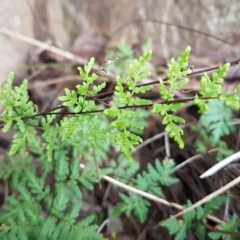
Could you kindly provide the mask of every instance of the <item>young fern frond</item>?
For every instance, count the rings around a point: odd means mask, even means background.
[[[213,72],[212,79],[211,81],[210,77],[205,73],[203,74],[201,78],[200,91],[200,95],[204,98],[218,98],[223,101],[229,106],[231,105],[234,109],[238,109],[239,107],[240,106],[235,103],[235,101],[240,98],[235,94],[234,93],[234,97],[230,97],[229,94],[221,94],[222,92],[222,87],[221,85],[226,74],[231,64],[227,63],[222,66],[220,66],[217,72]],[[195,95],[194,99],[194,103],[199,107],[199,113],[203,113],[208,110],[207,102],[199,98],[199,95]]]
[[[85,65],[84,68],[78,68],[81,77],[83,81],[82,84],[77,85],[75,90],[70,91],[69,89],[65,89],[65,96],[58,97],[60,101],[63,101],[63,105],[71,108],[76,114],[70,118],[64,118],[61,122],[61,126],[63,130],[61,133],[61,137],[63,141],[68,141],[74,135],[84,132],[86,133],[86,141],[89,141],[98,151],[100,149],[102,144],[106,144],[109,143],[107,133],[108,130],[106,125],[101,124],[105,122],[103,115],[99,116],[91,114],[77,114],[79,113],[88,111],[89,112],[99,109],[93,100],[87,100],[87,98],[95,95],[105,88],[106,84],[105,82],[101,84],[97,85],[93,85],[98,78],[98,77],[94,72],[91,76],[90,73],[94,63],[94,59],[92,57],[88,64]]]
[[[94,63],[93,57],[83,68],[79,68],[80,76],[82,80],[82,84],[77,85],[75,90],[65,89],[65,95],[58,98],[64,106],[70,107],[75,114],[72,117],[63,119],[60,124],[61,129],[60,136],[64,141],[68,141],[71,136],[83,131],[88,132],[87,137],[92,143],[96,149],[99,149],[99,142],[106,143],[110,143],[115,147],[119,146],[127,158],[133,160],[131,155],[136,145],[143,141],[136,133],[144,127],[137,123],[137,119],[142,119],[144,115],[131,109],[131,107],[151,106],[152,102],[149,100],[137,97],[136,94],[140,93],[144,93],[152,88],[151,84],[144,86],[138,86],[140,82],[151,74],[147,69],[147,62],[151,56],[151,50],[144,54],[129,67],[129,76],[126,77],[126,88],[123,87],[123,80],[118,75],[115,91],[115,102],[112,107],[108,108],[103,112],[109,117],[115,119],[110,126],[105,126],[98,129],[98,134],[96,134],[96,128],[103,120],[103,116],[99,112],[100,117],[90,113],[100,109],[93,100],[89,99],[105,88],[106,83],[94,84],[99,77],[94,73],[90,74]],[[191,47],[187,47],[185,51],[179,56],[178,60],[171,59],[169,66],[168,77],[167,81],[159,80],[159,92],[165,103],[153,104],[153,113],[160,114],[163,118],[162,124],[166,125],[165,131],[178,143],[180,148],[184,146],[182,138],[183,130],[179,125],[185,123],[185,119],[172,115],[183,107],[185,103],[175,103],[174,91],[181,89],[189,80],[186,76],[192,72],[188,59]],[[37,110],[34,105],[29,99],[27,92],[27,84],[26,80],[20,87],[11,88],[11,82],[13,77],[11,74],[8,81],[2,91],[2,102],[5,107],[5,111],[1,119],[5,123],[4,128],[5,132],[14,123],[15,128],[21,131],[14,136],[12,148],[9,154],[14,154],[32,140],[32,135],[36,134],[35,126],[39,124],[37,120],[30,117],[37,114]],[[221,84],[230,64],[226,64],[219,68],[218,72],[213,74],[212,82],[205,73],[201,80],[201,89],[200,93],[203,97],[195,96],[194,101],[200,108],[200,111],[206,110],[207,106],[204,98],[208,97],[212,94],[235,109],[239,107],[237,103],[240,98],[237,96],[238,86],[233,94],[221,94]],[[44,134],[48,156],[50,161],[55,143],[57,129],[48,131],[45,123]],[[15,94],[15,97],[9,98],[6,96]],[[22,105],[25,107],[18,107]]]
[[[185,77],[193,71],[189,67],[190,65],[188,59],[190,52],[191,48],[187,47],[185,51],[178,57],[178,61],[171,59],[170,63],[168,66],[168,79],[166,84],[161,78],[159,81],[159,92],[162,99],[166,101],[174,101],[174,95],[173,91],[181,89],[184,85],[188,84],[189,79]],[[184,147],[184,144],[182,139],[183,131],[179,125],[185,123],[185,119],[172,115],[184,106],[184,103],[173,103],[171,104],[153,104],[153,113],[160,114],[163,118],[162,124],[166,125],[165,132],[169,132],[169,136],[175,140],[179,145],[180,149]]]
[[[178,220],[174,218],[168,221],[163,222],[162,221],[161,226],[166,227],[171,235],[175,235],[175,236],[174,240],[181,240],[186,239],[187,233],[187,224],[180,220]]]
[[[140,92],[144,93],[152,88],[152,86],[143,86],[138,87],[137,84],[150,75],[151,73],[147,71],[147,62],[150,58],[153,52],[149,51],[140,57],[139,61],[134,59],[134,64],[130,65],[129,70],[129,76],[126,76],[127,90],[124,89],[122,80],[118,75],[117,82],[114,94],[116,98],[115,99],[117,105],[105,110],[104,112],[108,117],[117,119],[110,124],[113,126],[112,133],[113,134],[111,140],[114,145],[115,146],[119,145],[124,155],[130,160],[132,160],[131,152],[133,152],[135,146],[142,142],[141,138],[135,134],[129,131],[130,127],[133,131],[135,129],[142,129],[142,125],[136,124],[136,119],[143,117],[143,114],[129,109],[119,109],[119,107],[138,106],[147,104],[151,104],[150,100],[141,99],[133,95]],[[135,121],[131,121],[134,119]]]
[[[14,136],[12,145],[9,154],[12,155],[16,153],[21,149],[25,147],[29,139],[32,134],[36,135],[35,127],[38,125],[38,121],[34,119],[29,118],[37,113],[37,109],[33,102],[29,100],[27,89],[28,85],[27,80],[24,80],[20,87],[17,86],[13,87],[12,84],[14,76],[12,72],[8,78],[7,82],[4,84],[4,88],[1,84],[0,89],[0,102],[5,108],[1,116],[1,119],[5,124],[3,128],[3,132],[7,132],[14,123],[13,129],[20,131]]]

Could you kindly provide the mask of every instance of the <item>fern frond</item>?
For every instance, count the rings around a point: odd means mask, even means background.
[[[219,228],[224,231],[233,232],[237,231],[235,230],[239,228],[238,224],[237,217],[235,214],[229,221],[225,223],[220,225]],[[208,233],[208,235],[210,238],[214,240],[215,239],[233,240],[238,240],[239,238],[239,236],[233,236],[229,234],[227,234],[220,232],[212,232]]]
[[[205,204],[203,208],[204,210],[204,214],[207,215],[212,214],[215,210],[219,209],[219,207],[225,203],[228,197],[226,196],[219,196],[209,201]]]
[[[82,170],[82,171],[78,179],[77,179],[80,184],[81,184],[88,189],[92,190],[93,189],[93,185],[97,182],[98,182],[98,178],[96,172],[96,168],[94,164],[94,162],[88,162],[85,166],[84,170]]]
[[[67,207],[69,200],[69,198],[66,192],[66,186],[62,183],[57,183],[56,186],[56,195],[54,199],[53,206],[51,211],[54,216],[63,217],[63,212]]]
[[[123,202],[118,204],[114,210],[113,214],[112,212],[112,217],[114,217],[118,216],[123,212],[129,217],[133,213],[137,216],[140,221],[143,222],[146,220],[149,207],[150,207],[150,205],[149,201],[146,200],[139,196],[135,194],[133,194],[129,196],[120,193],[119,195],[123,201]]]
[[[207,126],[212,134],[215,141],[216,142],[218,142],[221,137],[229,134],[234,131],[234,126],[229,124],[230,120],[231,122],[232,114],[231,109],[224,104],[224,102],[216,100],[213,100],[208,103],[208,106],[209,110],[202,114],[201,117],[200,121],[205,125],[203,126]],[[225,114],[221,114],[219,113],[224,113]]]
[[[124,183],[128,183],[130,178],[131,180],[135,174],[136,174],[140,167],[139,164],[139,162],[135,161],[131,161],[133,162],[129,163],[129,160],[124,157],[126,156],[121,155],[115,160],[111,160],[110,165],[111,168],[114,169],[114,174],[116,179]]]
[[[69,163],[68,163],[70,160],[68,156],[68,151],[64,149],[60,149],[62,150],[54,151],[55,166],[55,177],[56,181],[60,182],[66,180],[69,173]]]
[[[162,163],[162,164],[158,161],[160,160],[155,160],[155,164],[156,168],[152,167],[154,166],[148,163],[147,166],[150,177],[152,180],[160,184],[160,185],[164,185],[168,186],[174,184],[178,182],[178,179],[170,176],[170,175],[176,171],[175,168],[175,164],[173,161],[166,158],[165,158]]]
[[[169,220],[161,222],[160,225],[167,228],[170,234],[172,235],[176,235],[174,239],[175,240],[181,240],[186,239],[187,225],[182,221],[175,218]]]

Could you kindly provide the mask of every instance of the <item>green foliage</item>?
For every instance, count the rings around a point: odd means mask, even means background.
[[[11,75],[2,92],[2,102],[5,107],[5,112],[0,119],[10,126],[14,122],[14,128],[19,131],[14,137],[11,154],[18,152],[18,155],[9,158],[8,163],[1,162],[1,178],[6,180],[12,178],[12,189],[14,192],[14,196],[8,196],[5,204],[1,211],[0,222],[4,225],[0,230],[0,238],[3,239],[7,236],[17,239],[104,239],[99,235],[95,234],[97,226],[92,223],[93,218],[83,219],[77,223],[75,219],[79,218],[82,202],[82,193],[80,187],[82,186],[86,188],[93,189],[93,185],[99,180],[96,173],[94,161],[93,160],[85,164],[85,171],[80,171],[79,166],[79,155],[84,153],[84,158],[87,158],[89,153],[92,158],[92,147],[94,146],[98,152],[95,160],[100,163],[102,157],[104,159],[108,144],[103,145],[101,141],[105,141],[106,137],[101,138],[100,129],[105,129],[106,125],[106,119],[95,117],[94,124],[90,121],[92,116],[87,115],[82,118],[74,117],[68,121],[64,118],[60,124],[54,123],[55,118],[57,111],[51,112],[55,115],[49,115],[42,117],[39,122],[28,118],[37,114],[37,112],[31,111],[33,104],[29,99],[27,91],[27,84],[26,80],[19,88],[11,88],[12,80]],[[88,76],[95,60],[92,59],[83,69],[79,69],[81,78],[86,81],[78,86],[78,92],[65,90],[66,95],[60,98],[64,103],[64,105],[74,108],[74,112],[96,109],[96,104],[92,101],[87,101],[86,98],[97,93],[104,87],[104,84],[92,88],[92,94],[87,90],[96,79],[96,75]],[[34,160],[29,154],[28,158],[23,148],[33,148],[38,157]],[[49,178],[52,171],[54,172],[54,184],[50,187],[47,183],[47,179]],[[36,126],[40,124],[43,132],[42,139],[37,136]],[[76,135],[76,126],[71,123],[80,124],[74,120],[79,120],[83,124],[80,128],[80,132]],[[113,169],[104,169],[100,172],[100,176],[111,173]],[[36,159],[41,168],[37,175],[34,165]],[[18,102],[12,101],[12,96],[17,101],[21,95],[21,108],[19,107]],[[87,139],[86,144],[78,145],[83,139]],[[68,158],[71,154],[74,156],[72,161]],[[65,140],[64,142],[58,141],[61,139]],[[19,96],[15,93],[19,91]],[[31,138],[34,134],[35,139]],[[77,200],[76,204],[72,203]]]
[[[9,154],[12,155],[19,151],[21,149],[25,147],[30,138],[32,134],[36,135],[35,125],[36,127],[39,123],[34,119],[28,118],[36,114],[36,107],[29,99],[27,90],[28,86],[27,80],[24,80],[20,87],[17,86],[13,87],[12,84],[14,76],[12,72],[8,77],[7,81],[4,86],[0,85],[0,102],[5,108],[1,116],[1,120],[5,123],[3,130],[3,132],[7,132],[11,127],[14,123],[14,129],[20,131],[14,136],[12,145]]]
[[[183,221],[179,220],[179,222],[176,218],[161,223],[161,226],[166,227],[171,235],[176,235],[174,239],[175,240],[179,240],[186,239],[186,234],[187,228],[186,224]]]
[[[208,106],[209,110],[202,114],[200,120],[202,124],[206,127],[208,127],[212,135],[215,142],[219,141],[221,137],[229,134],[235,130],[234,126],[229,124],[231,121],[232,117],[232,113],[230,108],[226,106],[224,102],[216,100],[209,101]],[[220,114],[223,113],[225,114]]]
[[[141,99],[133,95],[140,92],[144,93],[152,88],[152,86],[145,86],[139,87],[136,85],[151,74],[151,73],[147,71],[147,67],[146,63],[150,58],[152,53],[153,52],[149,51],[141,57],[139,61],[134,59],[134,64],[130,65],[129,70],[130,75],[126,77],[126,81],[128,85],[128,89],[126,90],[124,89],[122,80],[118,75],[117,79],[117,83],[114,94],[117,107],[115,106],[108,108],[104,112],[107,116],[111,118],[116,118],[116,120],[111,123],[112,127],[111,142],[116,146],[118,145],[125,156],[130,160],[132,160],[131,152],[134,150],[134,146],[142,142],[141,138],[135,134],[129,131],[130,128],[137,131],[144,128],[136,122],[137,119],[141,119],[144,115],[140,112],[138,112],[128,109],[119,109],[119,107],[136,106],[148,104],[152,104],[150,100]]]
[[[219,228],[220,230],[225,231],[231,232],[234,233],[239,227],[237,217],[235,214],[229,221],[225,223],[220,225]],[[219,239],[226,240],[235,240],[239,239],[239,236],[235,236],[230,234],[228,234],[221,232],[212,232],[208,233],[208,235],[211,239],[215,240]]]
[[[74,113],[71,118],[65,117],[60,124],[52,124],[54,117],[58,112],[55,110],[49,113],[49,116],[40,120],[44,131],[43,136],[45,140],[45,148],[48,153],[47,156],[50,161],[56,142],[59,137],[64,141],[69,141],[72,135],[76,135],[83,131],[87,132],[87,140],[92,142],[93,146],[98,150],[102,144],[107,145],[111,143],[114,147],[120,147],[125,156],[130,160],[133,160],[131,155],[134,150],[135,146],[142,142],[141,138],[137,133],[144,128],[138,121],[142,120],[145,115],[140,112],[135,111],[134,107],[145,107],[153,104],[150,100],[140,98],[136,95],[149,91],[153,86],[150,84],[142,86],[141,82],[151,74],[147,69],[147,61],[150,59],[152,52],[148,51],[137,60],[132,60],[133,63],[129,66],[129,73],[124,82],[118,75],[114,95],[114,102],[112,106],[106,109],[99,109],[99,105],[93,100],[94,96],[106,87],[106,83],[96,84],[98,77],[92,70],[94,63],[93,57],[83,68],[78,68],[82,83],[77,85],[75,90],[65,89],[65,95],[58,98],[63,102],[63,106],[67,106]],[[1,118],[4,123],[3,131],[7,131],[12,125],[18,132],[14,137],[11,149],[10,154],[16,153],[22,148],[29,144],[37,146],[39,143],[39,137],[34,140],[33,136],[37,134],[36,128],[39,124],[37,112],[37,108],[29,99],[27,91],[27,80],[19,87],[12,87],[13,74],[10,74],[8,81],[1,89],[0,99],[5,109]],[[166,126],[165,131],[178,143],[180,148],[185,147],[182,139],[183,131],[179,124],[186,123],[184,119],[175,115],[186,103],[177,103],[174,92],[185,86],[189,80],[187,77],[192,71],[188,60],[191,48],[187,47],[185,51],[179,56],[177,60],[171,59],[168,68],[167,81],[159,80],[159,92],[163,101],[153,105],[153,113],[161,115],[163,119],[162,123]],[[238,86],[233,93],[227,94],[221,94],[221,84],[226,73],[229,67],[228,63],[219,68],[217,72],[212,73],[212,81],[207,74],[203,74],[201,81],[201,88],[200,95],[195,96],[194,101],[200,108],[202,112],[207,109],[206,98],[218,98],[228,106],[238,110],[239,99],[238,94]],[[229,132],[231,128],[221,128],[226,119],[219,119],[211,126],[216,140],[223,134]],[[91,112],[101,112],[104,110],[106,116],[114,119],[110,126],[102,123],[106,121],[103,114],[91,114]],[[129,58],[133,55],[127,47],[121,45],[120,49],[122,53],[126,50],[125,55]]]
[[[2,169],[1,173],[4,178],[13,178],[11,187],[14,194],[7,197],[6,202],[3,206],[0,216],[0,221],[3,225],[0,228],[0,239],[8,239],[6,236],[18,239],[94,239],[99,240],[104,238],[95,234],[97,226],[92,223],[94,217],[89,217],[80,221],[75,221],[79,216],[82,204],[82,195],[80,187],[83,186],[92,188],[92,184],[98,181],[95,173],[95,178],[88,182],[89,176],[85,174],[81,174],[79,170],[72,168],[75,163],[69,167],[69,155],[71,148],[64,143],[53,150],[53,155],[51,164],[54,168],[54,185],[50,187],[47,183],[48,175],[45,173],[49,171],[46,166],[42,166],[42,170],[37,174],[33,164],[33,160],[31,156],[27,156],[23,150],[18,156],[9,158],[9,164],[1,164]],[[45,162],[47,162],[47,152],[43,157]],[[65,181],[70,177],[71,181]],[[36,160],[41,162],[41,158]],[[88,164],[85,169],[89,169]],[[67,149],[69,150],[64,150],[63,146]]]
[[[4,108],[0,120],[3,127],[3,132],[13,129],[16,133],[13,138],[11,147],[5,161],[0,162],[0,179],[9,183],[11,194],[7,195],[4,203],[0,211],[0,239],[64,239],[99,240],[104,238],[100,235],[95,234],[97,227],[94,223],[94,215],[83,219],[81,215],[83,199],[82,188],[93,190],[100,177],[113,172],[117,178],[138,189],[163,197],[162,186],[169,186],[177,182],[177,179],[171,176],[176,170],[172,160],[166,159],[161,162],[156,160],[154,165],[148,164],[147,170],[137,174],[140,165],[135,162],[129,163],[136,146],[143,141],[141,137],[146,115],[144,111],[136,111],[136,108],[152,108],[153,113],[162,115],[162,123],[166,126],[165,130],[183,149],[184,145],[182,138],[183,130],[179,125],[186,122],[175,114],[186,104],[175,97],[175,93],[185,86],[189,80],[187,77],[192,71],[188,60],[191,48],[187,47],[177,60],[171,59],[168,68],[167,81],[159,80],[159,92],[162,102],[153,104],[151,100],[140,98],[138,95],[152,90],[153,84],[143,84],[143,80],[152,75],[148,70],[148,63],[152,54],[151,50],[146,51],[147,45],[143,48],[144,54],[137,59],[133,60],[133,51],[123,43],[119,48],[119,57],[128,59],[116,78],[116,84],[111,105],[103,106],[96,95],[105,89],[106,83],[99,83],[97,74],[93,72],[94,59],[93,58],[83,67],[78,68],[81,81],[74,90],[65,89],[64,95],[59,97],[62,106],[44,113],[39,113],[37,108],[29,98],[27,89],[29,85],[25,79],[20,86],[13,86],[13,74],[10,74],[6,83],[0,86],[0,101]],[[227,112],[228,116],[215,118],[209,112],[202,116],[203,121],[211,125],[210,130],[213,134],[215,142],[222,136],[232,131],[231,127],[227,127],[225,123],[229,120],[230,110],[225,109],[226,104],[234,109],[239,109],[239,85],[233,93],[222,94],[221,84],[230,64],[225,64],[212,74],[212,81],[207,74],[202,75],[200,95],[194,96],[194,101],[203,113],[207,108],[207,101],[211,98],[217,98],[225,104],[215,106],[216,112],[221,110]],[[183,220],[172,219],[161,224],[169,229],[171,234],[176,235],[175,239],[185,239],[188,229],[194,229],[201,240],[206,236],[206,230],[203,225],[206,215],[217,209],[224,200],[219,198],[213,203],[208,203],[203,207],[184,215]],[[123,211],[127,216],[136,215],[142,223],[147,219],[150,202],[135,194],[121,193],[120,197],[123,201],[117,205],[113,215],[118,217]],[[120,148],[121,152],[118,159],[110,161],[110,167],[99,170],[97,165],[101,165],[107,159],[107,153],[111,147]],[[58,122],[56,117],[63,106],[68,108],[69,112]],[[221,226],[222,229],[231,229],[235,220],[227,225]],[[212,237],[216,239],[219,235],[211,233]],[[128,65],[128,71],[123,70]],[[79,166],[85,165],[84,169]]]
[[[108,142],[107,130],[108,130],[104,120],[104,116],[99,117],[99,116],[89,114],[79,115],[76,113],[86,112],[90,112],[98,109],[98,107],[93,100],[87,100],[87,98],[93,96],[103,89],[107,85],[105,84],[93,85],[98,78],[98,77],[94,72],[91,76],[90,73],[94,63],[94,59],[92,57],[88,64],[85,65],[83,69],[78,67],[81,79],[82,77],[83,83],[76,86],[77,90],[73,90],[65,89],[65,96],[58,97],[60,101],[63,101],[63,105],[66,106],[71,107],[76,115],[72,116],[70,119],[66,117],[61,122],[62,131],[60,131],[60,136],[62,140],[67,141],[74,135],[75,136],[81,132],[84,132],[86,136],[86,141],[92,142],[91,143],[98,151],[102,143],[107,144]]]
[[[200,91],[201,96],[205,98],[218,98],[223,101],[229,106],[236,110],[239,108],[239,102],[237,105],[236,101],[240,101],[238,100],[239,98],[235,95],[237,94],[224,94],[226,95],[221,94],[222,92],[222,88],[221,84],[222,84],[224,79],[223,79],[227,72],[231,64],[227,63],[222,66],[220,66],[217,72],[213,72],[212,77],[212,81],[210,78],[206,73],[203,74],[201,78]],[[196,95],[194,101],[195,104],[198,105],[200,114],[201,113],[203,113],[208,110],[208,107],[206,103],[203,99],[200,99],[198,95]]]
[[[155,167],[152,165],[148,163],[147,166],[148,172],[145,174],[145,172],[142,173],[147,176],[147,180],[149,177],[150,182],[158,184],[164,186],[169,186],[178,182],[178,179],[171,176],[176,170],[174,161],[167,158],[165,158],[162,163],[162,165],[157,159],[155,162]],[[141,185],[140,183],[139,186]]]
[[[205,217],[210,214],[211,214],[221,206],[226,200],[226,196],[219,196],[211,200],[202,207],[199,207],[193,210],[188,212],[183,215],[183,219],[178,220],[175,218],[170,218],[169,220],[163,221],[159,224],[162,226],[168,229],[168,230],[171,235],[175,235],[175,240],[187,239],[186,236],[187,236],[187,232],[188,230],[192,230],[195,232],[199,239],[204,240],[206,239],[206,234],[207,234],[205,226],[206,221]],[[186,205],[185,208],[187,208],[191,206],[191,202],[190,203],[189,199]]]
[[[129,182],[128,184],[140,190],[157,195],[163,197],[163,193],[160,187],[163,186],[169,186],[179,181],[178,179],[171,176],[170,175],[175,172],[175,165],[173,161],[166,158],[163,160],[162,165],[157,159],[155,162],[155,167],[149,163],[148,163],[147,167],[148,171],[146,172],[144,171],[140,174],[138,174],[135,182]],[[149,202],[145,200],[141,197],[135,194],[132,194],[129,196],[122,194],[120,196],[123,202],[118,204],[113,213],[112,216],[113,217],[119,216],[123,211],[127,216],[130,216],[132,212],[138,217],[139,221],[143,222],[147,219],[148,209],[150,206]]]
[[[136,161],[132,161],[130,164],[129,161],[124,155],[120,155],[117,159],[111,160],[110,165],[111,168],[114,169],[114,178],[120,181],[120,182],[127,183],[131,181],[138,171],[139,171],[140,167],[139,163]]]
[[[173,91],[181,89],[185,85],[187,84],[189,80],[186,76],[191,73],[191,69],[189,68],[189,64],[188,59],[190,52],[191,48],[187,47],[185,51],[179,56],[178,61],[176,61],[172,58],[168,67],[168,73],[167,75],[168,79],[165,83],[161,78],[159,81],[160,83],[159,88],[159,92],[162,99],[166,101],[170,101],[170,102],[174,100],[174,95]],[[184,103],[172,103],[168,104],[153,104],[153,113],[160,114],[163,118],[162,124],[166,125],[165,132],[169,132],[169,136],[175,140],[179,145],[180,149],[181,148],[185,147],[182,139],[183,131],[179,125],[186,122],[183,118],[171,114],[176,112],[184,106]]]
[[[89,217],[80,221],[76,221],[79,217],[82,204],[82,193],[80,187],[85,187],[91,189],[98,180],[93,160],[85,164],[85,171],[80,172],[79,165],[79,156],[84,153],[84,157],[91,155],[93,145],[99,152],[96,158],[96,162],[101,162],[100,158],[106,157],[101,153],[106,151],[107,147],[100,142],[105,140],[106,136],[102,140],[101,135],[96,133],[105,127],[99,118],[95,117],[95,125],[91,125],[90,116],[87,116],[80,119],[79,116],[73,117],[69,122],[64,118],[60,124],[54,122],[56,116],[57,110],[48,115],[44,116],[38,121],[30,116],[37,116],[36,108],[33,103],[29,100],[26,81],[19,87],[12,87],[12,75],[10,75],[8,80],[1,92],[1,100],[6,109],[1,118],[9,127],[3,130],[7,130],[12,125],[18,132],[14,137],[10,155],[16,154],[9,158],[7,162],[1,162],[1,172],[0,177],[5,180],[11,179],[11,187],[13,194],[7,197],[6,202],[1,210],[0,219],[2,226],[0,229],[0,239],[7,239],[9,237],[14,239],[103,239],[103,237],[95,234],[97,226],[93,224],[93,217]],[[78,86],[78,92],[65,90],[66,95],[59,98],[64,101],[64,105],[74,108],[75,113],[82,110],[96,109],[96,104],[92,101],[87,101],[86,98],[100,91],[105,85],[94,86],[92,94],[87,90],[96,79],[96,74],[89,75],[94,62],[93,58],[83,69],[79,69],[81,78],[84,80],[81,86]],[[80,127],[81,132],[77,134],[75,125],[70,123],[80,124],[74,120],[79,120],[84,125]],[[38,137],[36,127],[40,124],[43,132],[42,138]],[[30,155],[28,155],[25,149],[33,150],[37,157],[34,158]],[[101,176],[109,173],[113,170],[106,169],[100,172]],[[51,187],[48,183],[49,176],[54,180]],[[78,146],[82,139],[86,139],[86,145],[82,144]],[[41,166],[37,173],[35,169],[36,164]],[[72,161],[68,156],[73,155]],[[66,140],[61,143],[61,139]],[[82,95],[77,97],[78,93]]]
[[[112,217],[119,216],[123,211],[126,215],[126,216],[130,217],[133,212],[138,218],[140,222],[142,222],[146,221],[147,217],[148,209],[151,203],[140,196],[135,194],[129,196],[119,193],[120,197],[123,201],[123,202],[118,204],[116,208],[114,210],[114,214],[113,212]]]
[[[221,160],[233,154],[234,150],[228,148],[226,142],[221,140],[221,137],[228,135],[235,131],[235,126],[230,124],[232,117],[232,112],[231,108],[227,106],[224,102],[217,100],[211,100],[207,106],[208,110],[201,115],[200,120],[200,126],[192,126],[192,130],[198,133],[198,136],[195,142],[195,146],[197,147],[199,151],[203,153],[207,152],[207,147],[217,147],[218,149],[217,156],[217,160]]]

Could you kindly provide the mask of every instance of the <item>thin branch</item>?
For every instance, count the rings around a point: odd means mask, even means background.
[[[176,170],[178,170],[182,168],[188,164],[196,160],[204,158],[203,157],[203,155],[202,154],[198,154],[194,156],[189,158],[180,164],[176,166]]]
[[[222,187],[216,191],[210,194],[196,203],[180,212],[177,214],[171,217],[169,219],[176,218],[183,215],[188,212],[200,206],[214,198],[218,196],[227,191],[227,190],[240,183],[240,175],[239,177],[235,179],[229,183]]]
[[[171,157],[171,153],[169,139],[169,135],[167,134],[166,133],[164,137],[165,149],[167,158],[170,158]]]
[[[221,66],[224,64],[224,63],[217,66],[203,69],[197,71],[193,71],[185,77],[193,76],[194,75],[201,74],[205,72],[210,72],[216,70]],[[147,86],[153,84],[158,84],[159,82],[159,80],[155,80],[157,81],[154,81],[137,85],[137,87],[142,86]],[[240,62],[240,58],[239,58],[235,60],[230,62],[224,62],[226,63],[230,63],[230,66],[238,65]],[[165,78],[161,80],[166,81],[169,80],[167,79],[169,78]]]
[[[229,220],[230,210],[230,199],[227,199],[226,203],[225,204],[224,215],[223,219],[226,221],[228,218]]]
[[[66,107],[62,105],[61,105],[57,107],[47,111],[38,113],[34,115],[22,118],[24,119],[21,119],[26,121],[26,120],[34,118],[41,116],[52,115],[68,115],[66,114],[76,115],[89,114],[100,113],[104,111],[106,109],[101,109],[88,111],[82,112],[84,111],[76,112],[52,112],[54,111]],[[159,100],[161,101],[157,103],[164,104],[179,103],[192,101],[195,99],[193,98],[188,98],[184,99],[177,99],[169,101]],[[138,105],[132,105],[120,107],[117,109],[140,108],[138,107],[142,108],[149,107],[153,106],[153,102],[152,104]],[[198,99],[207,100],[217,99],[217,97],[210,97],[212,98],[206,97],[203,97]],[[0,128],[3,128],[4,126],[4,122],[2,121],[0,121]],[[13,123],[14,125],[14,122]]]
[[[193,71],[185,77],[193,76],[194,75],[201,74],[205,72],[211,72],[218,69],[218,68],[223,65],[221,64],[214,67],[206,68],[197,71]],[[91,98],[104,97],[112,95],[114,92],[114,90],[112,90],[110,91],[98,94],[94,95],[96,96],[88,97]],[[159,84],[159,80],[155,80],[150,82],[139,84],[135,87],[147,86],[150,85]],[[240,58],[237,59],[233,61],[229,62],[231,66],[236,65],[238,65],[240,62]],[[166,77],[166,78],[161,79],[165,82],[169,79]],[[125,90],[127,89],[126,87]]]
[[[102,112],[106,109],[101,109],[88,111],[82,112],[84,111],[76,112],[51,112],[59,109],[66,107],[62,105],[47,111],[38,113],[34,115],[22,118],[24,119],[21,119],[26,121],[26,120],[34,118],[41,116],[50,115],[70,115],[68,114],[75,115],[89,114],[100,113]],[[188,102],[194,100],[194,98],[187,98],[185,99],[177,99],[170,101],[164,101],[162,100],[158,103],[162,104],[162,103],[166,104],[175,103]],[[132,105],[120,107],[117,109],[140,108],[138,107],[142,108],[149,107],[153,106],[153,104],[146,104],[144,105]],[[199,98],[199,99],[208,100],[217,99],[217,97],[213,97],[209,98],[207,97]],[[0,121],[0,128],[3,128],[4,126],[4,122]],[[13,123],[14,125],[14,122]]]
[[[198,154],[186,160],[180,164],[176,166],[177,171],[178,170],[183,167],[192,162],[196,160],[204,158],[204,155],[202,154]],[[212,152],[220,150],[217,148],[215,148],[210,150],[206,153],[210,153]]]
[[[110,219],[105,219],[99,227],[96,233],[99,234],[100,234],[102,230],[103,230],[106,225],[109,225]]]
[[[60,106],[58,107],[53,109],[46,112],[42,112],[32,116],[25,118],[25,120],[30,118],[34,118],[40,116],[51,114],[60,115],[68,114],[75,115],[90,114],[103,112],[105,109],[92,110],[88,111],[72,112],[50,112],[55,110],[58,109],[65,107],[66,106]],[[190,98],[180,99],[177,99],[169,101],[161,100],[158,102],[157,103],[162,104],[167,104],[178,103],[189,102],[194,100],[194,97]],[[126,106],[118,107],[118,109],[122,109],[137,108],[141,108],[152,107],[154,103],[150,103],[152,104],[138,105],[130,105]],[[199,99],[205,100],[209,100],[216,99],[219,97],[199,97]]]
[[[120,182],[119,181],[112,178],[108,176],[102,176],[102,178],[110,183],[111,183],[119,187],[131,192],[135,193],[144,197],[150,200],[152,200],[156,202],[158,202],[170,207],[174,207],[180,210],[181,210],[184,208],[180,205],[175,203],[169,202],[168,201],[155,196],[151,194],[147,193],[143,191],[130,186]],[[82,164],[80,164],[80,167],[84,169],[86,167]]]

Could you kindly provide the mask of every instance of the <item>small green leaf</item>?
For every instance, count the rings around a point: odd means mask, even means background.
[[[187,78],[184,79],[174,83],[173,88],[175,89],[179,89],[186,85],[189,81],[189,79]]]
[[[12,125],[12,120],[9,120],[4,126],[2,130],[3,133],[7,132],[11,127]]]
[[[116,118],[119,114],[120,110],[116,107],[112,107],[108,109],[106,109],[104,110],[104,114],[105,114],[110,117],[112,118]]]
[[[91,57],[89,62],[84,66],[84,69],[87,75],[89,74],[94,64],[95,60],[93,57]]]
[[[150,88],[151,90],[153,86],[149,85],[151,86],[147,86],[137,87],[134,89],[134,93],[144,93],[150,90]]]
[[[161,222],[160,225],[167,228],[170,234],[172,235],[176,235],[175,238],[175,240],[181,240],[186,239],[186,235],[187,229],[186,224],[181,221],[179,221],[175,218],[173,218],[173,219]]]

